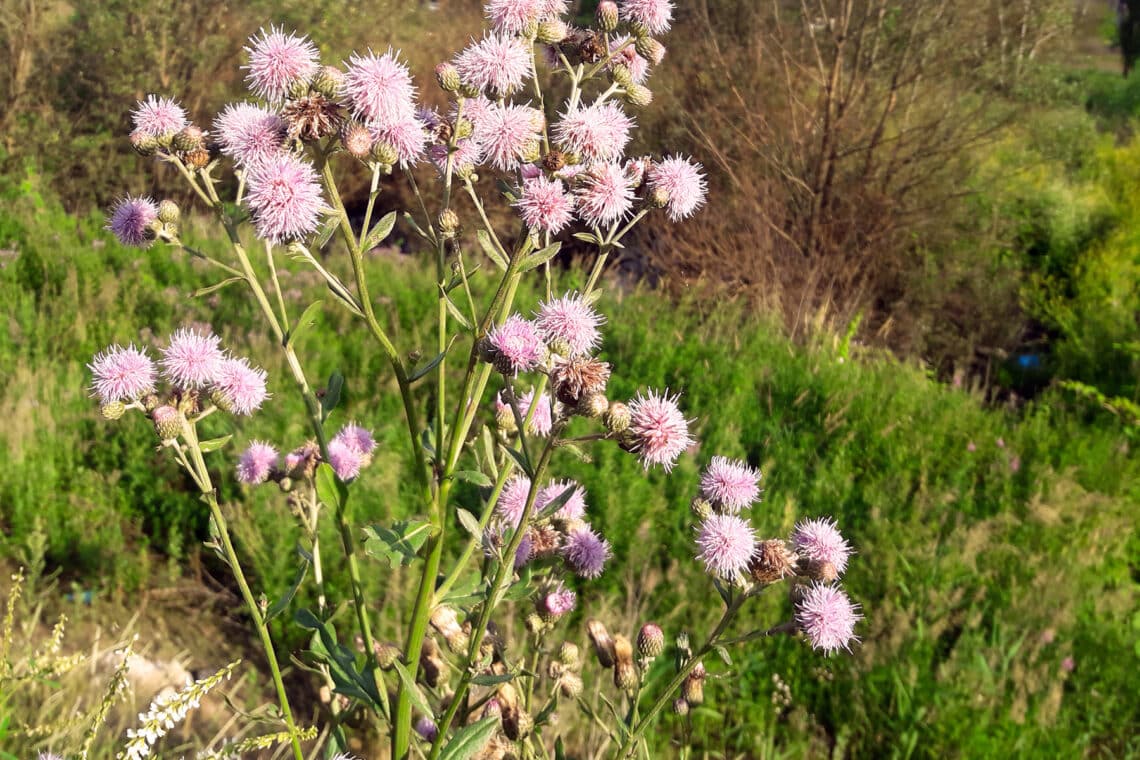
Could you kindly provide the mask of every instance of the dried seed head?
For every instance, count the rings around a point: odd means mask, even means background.
[[[576,405],[581,397],[587,394],[604,393],[610,374],[610,365],[591,357],[581,357],[577,358],[561,358],[557,360],[550,374],[556,397],[560,401],[569,405]]]
[[[531,526],[528,532],[530,543],[530,558],[535,559],[550,557],[557,553],[562,545],[562,535],[557,528],[549,524],[545,524],[538,526]]]
[[[614,667],[615,659],[614,641],[610,636],[604,625],[596,619],[591,618],[587,622],[587,631],[593,645],[596,656],[603,668]]]
[[[565,673],[557,680],[557,687],[562,696],[571,699],[577,698],[581,693],[583,689],[583,681],[581,677],[575,673]]]
[[[442,210],[438,218],[438,226],[442,236],[446,239],[454,238],[458,233],[460,229],[460,221],[456,212],[450,208]]]
[[[431,688],[436,688],[446,681],[446,663],[443,658],[438,645],[433,638],[428,637],[424,639],[421,650],[420,663],[420,677],[424,684]]]
[[[772,539],[759,542],[757,546],[757,551],[749,565],[748,571],[753,580],[758,583],[768,585],[795,574],[796,565],[798,560],[797,555],[788,547],[787,543],[779,539]]]
[[[313,93],[289,102],[280,113],[288,126],[288,134],[293,138],[298,138],[302,140],[315,141],[337,133],[343,122],[340,105],[319,93]]]
[[[527,738],[532,732],[534,725],[533,717],[527,712],[520,709],[512,712],[504,712],[502,721],[504,734],[513,741],[520,741]]]
[[[210,162],[210,152],[204,148],[199,148],[185,154],[184,159],[184,163],[192,169],[197,170],[204,169]]]
[[[613,638],[614,657],[615,661],[614,670],[614,683],[617,688],[628,691],[636,687],[639,679],[633,659],[633,647],[628,638],[622,634],[616,634]]]
[[[693,670],[684,681],[682,685],[682,698],[691,705],[699,705],[703,703],[704,699],[703,685],[705,679],[703,676],[698,678],[693,676],[697,670]]]
[[[398,645],[392,642],[384,641],[374,641],[373,648],[377,663],[382,670],[390,670],[393,666],[395,662],[399,660],[402,654],[401,649]]]
[[[577,48],[577,54],[581,61],[589,64],[596,63],[601,60],[607,55],[606,44],[604,38],[587,30],[578,43]]]
[[[590,393],[582,396],[579,400],[576,410],[579,414],[585,417],[595,419],[603,416],[608,410],[609,406],[609,402],[604,393]]]
[[[465,653],[470,639],[459,624],[457,612],[451,607],[445,605],[436,608],[431,614],[430,623],[443,637],[449,650],[454,653],[459,654]]]

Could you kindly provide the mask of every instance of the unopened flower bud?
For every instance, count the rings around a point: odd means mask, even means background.
[[[509,405],[501,405],[496,408],[496,412],[495,419],[497,428],[507,434],[511,435],[517,432],[517,422],[513,411]]]
[[[596,21],[599,28],[603,31],[608,33],[616,30],[619,22],[619,11],[616,3],[611,0],[604,0],[598,4],[596,11]]]
[[[185,154],[184,161],[187,166],[193,169],[198,170],[204,169],[210,162],[210,154],[208,150],[204,148],[199,148]]]
[[[569,32],[567,24],[560,19],[549,19],[539,23],[537,29],[536,40],[541,43],[550,44],[555,44],[560,42],[566,38]]]
[[[633,659],[633,650],[632,645],[628,638],[622,634],[616,634],[613,638],[613,644],[615,660],[614,669],[614,683],[617,688],[628,691],[636,687],[639,679]]]
[[[299,77],[291,83],[289,90],[289,97],[293,99],[299,99],[307,96],[310,92],[310,81],[304,77]]]
[[[158,140],[150,134],[136,130],[130,134],[131,145],[136,152],[143,156],[152,156],[157,152],[160,146]]]
[[[635,46],[636,52],[655,66],[660,64],[665,56],[666,50],[665,46],[655,39],[649,36],[640,36],[635,41]]]
[[[152,413],[152,419],[159,438],[164,441],[177,439],[183,433],[184,419],[181,413],[174,407],[167,405],[156,408]]]
[[[165,199],[158,204],[157,214],[157,218],[165,224],[177,225],[180,220],[180,209],[177,203],[169,199]]]
[[[376,162],[380,164],[390,166],[396,163],[399,159],[398,151],[391,144],[384,142],[376,142],[373,146],[371,152],[371,158]]]
[[[608,411],[609,403],[604,394],[605,393],[592,393],[587,395],[583,395],[579,400],[576,411],[583,416],[589,418],[599,418]]]
[[[575,671],[581,664],[579,647],[575,644],[571,642],[564,642],[561,646],[559,652],[559,660],[569,668]]]
[[[661,655],[664,650],[665,639],[663,631],[660,626],[655,623],[650,622],[643,625],[638,633],[637,642],[638,653],[645,658],[654,658]]]
[[[651,189],[646,198],[647,202],[651,207],[658,208],[663,208],[669,203],[669,196],[668,191],[661,187],[656,187]]]
[[[448,648],[453,653],[459,654],[467,652],[469,639],[467,635],[459,624],[457,612],[451,607],[443,605],[432,611],[430,618],[430,623],[443,637]]]
[[[528,615],[525,622],[527,630],[533,635],[539,633],[544,630],[546,624],[541,616],[536,613]]]
[[[344,72],[337,67],[325,65],[319,69],[311,84],[314,90],[330,100],[335,99],[341,94],[346,76]]]
[[[426,717],[421,717],[415,722],[414,727],[417,734],[423,739],[428,742],[434,742],[438,735],[438,728],[434,721]]]
[[[149,413],[152,412],[160,406],[161,402],[158,396],[152,393],[143,397],[142,402],[145,411]]]
[[[603,416],[603,421],[607,429],[612,433],[620,433],[628,429],[631,423],[632,417],[630,409],[625,403],[619,402],[611,402]]]
[[[400,647],[395,643],[383,641],[374,641],[373,648],[377,664],[382,670],[389,670],[401,658],[402,654]]]
[[[751,577],[755,582],[766,585],[777,582],[782,579],[795,574],[798,557],[782,539],[772,539],[758,542],[756,553],[749,564],[748,571]]]
[[[187,153],[204,147],[205,143],[205,133],[198,127],[192,124],[185,127],[174,135],[172,139],[172,146],[176,151]]]
[[[689,714],[690,708],[688,701],[682,697],[679,697],[673,702],[672,707],[674,714],[683,717]]]
[[[450,62],[439,63],[435,68],[435,73],[438,85],[447,93],[455,93],[461,88],[461,80],[456,67]]]
[[[356,159],[365,160],[370,156],[373,146],[373,139],[369,129],[359,122],[347,122],[342,129],[341,140],[346,151]]]
[[[651,90],[644,86],[636,83],[631,83],[626,86],[625,101],[635,108],[644,108],[649,106],[654,98]]]
[[[459,118],[454,126],[454,129],[457,139],[466,139],[471,137],[474,131],[474,127],[473,122],[465,118]]]
[[[593,645],[596,656],[603,668],[609,668],[614,666],[615,659],[614,642],[603,624],[596,619],[591,618],[587,622],[587,631]]]
[[[536,138],[525,144],[521,152],[520,157],[523,163],[533,163],[538,161],[542,155],[542,145]]]
[[[117,420],[121,418],[125,412],[126,408],[122,401],[110,401],[101,405],[100,410],[101,414],[106,420],[111,421]]]
[[[215,388],[210,391],[210,400],[212,404],[222,411],[228,413],[233,413],[233,406],[232,399],[226,393],[219,389]]]
[[[279,487],[281,491],[287,493],[292,491],[294,485],[294,481],[290,478],[286,476],[280,478],[278,482]]]
[[[709,518],[713,513],[713,508],[711,503],[705,498],[698,496],[693,499],[690,505],[691,512],[698,521],[703,521]]]
[[[460,226],[460,221],[458,216],[454,210],[450,208],[446,208],[440,214],[438,218],[438,227],[442,236],[446,239],[455,237],[459,230]]]
[[[571,699],[577,698],[581,693],[583,689],[583,681],[581,677],[575,673],[565,673],[557,680],[557,687],[562,696]]]
[[[622,87],[628,88],[634,84],[631,71],[625,64],[614,64],[610,70],[610,75],[613,82]]]

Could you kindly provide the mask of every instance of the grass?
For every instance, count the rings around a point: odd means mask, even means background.
[[[630,635],[651,618],[672,634],[705,632],[715,620],[712,589],[693,561],[688,507],[701,467],[714,453],[747,458],[764,471],[764,502],[753,510],[753,523],[763,536],[781,536],[801,517],[833,514],[857,550],[844,584],[867,616],[852,654],[823,659],[792,639],[769,640],[731,651],[732,664],[712,662],[706,702],[687,720],[667,716],[655,737],[659,757],[687,731],[708,757],[890,756],[895,757],[1062,756],[1119,757],[1140,755],[1140,705],[1134,696],[1140,544],[1133,511],[1140,500],[1140,467],[1124,433],[1109,420],[1049,392],[1017,411],[984,407],[977,393],[935,383],[922,367],[854,346],[824,333],[794,345],[776,327],[730,302],[664,303],[654,292],[613,287],[601,305],[608,318],[604,356],[615,368],[610,395],[625,398],[649,386],[679,390],[702,444],[670,474],[644,473],[633,458],[611,446],[592,447],[589,462],[563,455],[555,470],[586,485],[592,518],[614,545],[616,559],[601,581],[578,585],[582,603],[565,634],[584,644],[584,617],[591,615]],[[205,271],[160,249],[142,253],[119,248],[100,231],[100,218],[72,218],[39,194],[34,178],[9,192],[0,211],[0,247],[18,251],[0,271],[0,295],[9,317],[0,337],[0,560],[35,568],[120,610],[141,593],[226,574],[201,547],[206,516],[185,478],[155,450],[152,433],[138,420],[104,423],[87,395],[84,362],[111,341],[153,344],[185,321],[210,322],[229,345],[268,367],[273,409],[239,425],[235,446],[260,437],[288,448],[306,437],[300,404],[242,294],[232,289],[191,302],[181,296],[207,283]],[[387,522],[416,511],[401,414],[386,363],[334,305],[326,302],[320,325],[299,343],[312,379],[343,371],[348,393],[333,422],[358,421],[375,429],[381,453],[353,490],[359,521]],[[300,535],[281,494],[270,488],[242,489],[232,479],[232,448],[212,461],[255,586],[275,598],[292,580],[294,546]],[[386,252],[368,262],[381,317],[390,320],[402,351],[430,347],[434,303],[428,275],[415,258]],[[382,637],[397,638],[411,575],[369,562],[366,577]],[[768,626],[789,617],[790,604],[777,593],[758,602],[740,626]],[[296,313],[323,294],[316,282],[292,265],[284,284]],[[330,595],[346,598],[343,569],[330,557]],[[606,691],[607,674],[586,667],[588,689]],[[212,244],[198,224],[187,237]],[[502,621],[517,631],[525,610]],[[459,496],[477,510],[477,494],[470,489]],[[296,649],[295,629],[277,631]]]

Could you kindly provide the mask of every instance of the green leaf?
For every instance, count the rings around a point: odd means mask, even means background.
[[[364,545],[365,552],[369,555],[387,562],[390,567],[406,566],[413,561],[430,534],[431,526],[430,522],[415,520],[404,520],[396,523],[390,528],[380,525],[373,525],[365,528],[366,535]]]
[[[481,487],[489,487],[493,485],[492,480],[485,474],[481,472],[473,470],[462,470],[454,472],[453,477],[458,480],[463,480],[474,484]]]
[[[397,213],[394,211],[387,214],[378,221],[369,232],[362,245],[362,250],[366,252],[374,248],[390,234],[395,224]]]
[[[457,516],[461,525],[471,536],[477,539],[481,538],[481,532],[479,522],[472,513],[467,510],[460,508],[457,512]]]
[[[487,686],[495,685],[508,682],[515,679],[517,674],[513,673],[506,673],[502,674],[485,674],[476,676],[471,679],[471,683],[476,685]]]
[[[532,270],[546,262],[550,261],[559,251],[561,247],[561,242],[556,242],[538,251],[537,251],[526,258],[519,267],[520,274],[528,271]]]
[[[434,720],[434,714],[429,704],[402,662],[397,659],[392,662],[393,666],[397,673],[414,706],[426,717],[430,720]]]
[[[315,323],[317,313],[318,313],[324,301],[318,300],[308,306],[297,321],[287,337],[285,344],[286,348],[292,347],[298,335]]]
[[[516,463],[528,477],[533,478],[533,471],[525,455],[520,451],[504,445],[503,447],[506,452],[514,459]]]
[[[572,234],[574,238],[590,244],[600,244],[600,240],[594,234],[586,232],[577,232]]]
[[[456,605],[485,598],[483,587],[487,585],[490,579],[485,580],[475,573],[466,575],[454,584],[452,588],[444,598],[445,603]]]
[[[413,228],[414,231],[424,239],[434,243],[435,241],[434,235],[430,235],[420,226],[409,212],[404,212],[403,217],[406,223]]]
[[[720,645],[716,645],[714,648],[718,655],[724,662],[727,666],[732,666],[732,660],[726,648]]]
[[[198,289],[192,292],[191,297],[197,298],[217,291],[225,287],[230,284],[237,282],[244,281],[245,277],[235,276],[226,279],[216,284]]]
[[[321,228],[313,242],[313,248],[318,250],[326,245],[340,225],[340,217],[337,215],[330,215]]]
[[[535,519],[540,519],[552,515],[563,507],[573,495],[579,486],[575,484],[566,488],[554,499],[544,506]]]
[[[492,477],[497,478],[499,474],[495,454],[495,445],[490,428],[487,426],[483,426],[480,437],[483,447],[483,456],[487,465],[491,470]]]
[[[330,376],[324,394],[320,400],[320,404],[322,411],[322,421],[326,419],[339,402],[341,397],[344,385],[344,377],[339,370],[334,370]]]
[[[464,330],[470,331],[472,328],[470,321],[466,318],[458,307],[445,291],[443,296],[447,310],[454,320],[459,323]]]
[[[338,510],[342,509],[347,500],[348,494],[347,487],[339,479],[330,465],[322,462],[318,465],[315,478],[315,484],[318,497],[325,506]]]
[[[455,337],[453,336],[452,340],[444,351],[436,355],[425,364],[418,368],[408,376],[409,382],[413,382],[423,377],[436,368],[446,356],[451,347],[454,343]]]
[[[313,612],[307,608],[298,609],[294,614],[294,621],[303,628],[309,630],[318,631],[323,627],[323,623],[319,620]]]
[[[199,447],[202,453],[207,453],[215,451],[226,445],[232,438],[232,434],[231,434],[218,438],[202,441],[199,443]]]
[[[485,747],[497,728],[500,719],[493,715],[464,727],[457,732],[443,749],[440,755],[440,760],[468,760]]]
[[[479,243],[484,252],[500,270],[505,271],[508,269],[509,262],[498,249],[488,233],[484,230],[477,230],[477,238]]]
[[[291,586],[282,597],[269,607],[265,614],[265,622],[269,621],[281,614],[290,604],[307,574],[308,569],[312,561],[312,557],[299,543],[296,547],[296,551],[301,560],[297,573]]]

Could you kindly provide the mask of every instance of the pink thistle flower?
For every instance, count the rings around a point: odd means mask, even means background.
[[[513,314],[488,334],[487,339],[504,364],[503,370],[515,375],[534,369],[544,357],[544,346],[534,324],[517,314]]]
[[[216,382],[226,357],[219,346],[220,340],[213,332],[204,334],[188,328],[182,328],[175,332],[170,338],[168,347],[162,350],[162,357],[160,363],[164,376],[172,383],[182,388],[200,388]]]
[[[706,571],[721,578],[731,580],[746,569],[756,552],[756,536],[750,524],[738,516],[725,514],[713,514],[701,523],[696,542],[699,549],[697,557],[704,563]]]
[[[605,321],[584,298],[577,294],[568,295],[541,304],[535,319],[535,323],[543,339],[550,344],[566,344],[557,348],[566,348],[568,356],[573,357],[588,355],[598,348],[601,342],[599,327]]]
[[[829,653],[842,649],[849,649],[850,642],[859,640],[854,634],[854,626],[862,617],[857,608],[841,589],[831,585],[816,583],[811,585],[796,606],[795,617],[796,624],[807,636],[813,648]]]
[[[1075,662],[1074,658],[1070,656],[1066,656],[1061,663],[1061,669],[1066,673],[1072,673],[1075,669]]]
[[[594,579],[601,575],[605,564],[612,555],[612,551],[609,543],[588,527],[584,527],[570,533],[567,537],[561,551],[566,562],[573,572],[582,577]]]
[[[266,481],[272,469],[276,467],[278,462],[278,453],[274,447],[267,443],[253,440],[247,450],[241,454],[237,466],[237,477],[240,482],[250,485],[257,485]]]
[[[550,398],[547,394],[542,394],[535,402],[533,389],[521,395],[518,399],[520,411],[524,418],[533,413],[530,423],[527,429],[530,434],[546,437],[552,428],[552,412]],[[503,414],[514,414],[501,391],[496,397],[496,417]]]
[[[92,392],[104,403],[123,401],[132,401],[155,391],[156,370],[154,363],[146,353],[130,344],[125,348],[115,344],[95,355],[88,367],[93,374]]]
[[[714,456],[701,477],[700,487],[702,495],[712,503],[734,513],[748,507],[758,499],[760,492],[759,483],[760,473],[742,461],[732,460],[719,456]]]
[[[425,715],[415,720],[414,729],[419,736],[426,742],[434,742],[438,735],[438,727],[436,723]]]
[[[582,179],[576,193],[579,217],[592,226],[598,227],[616,222],[625,217],[632,209],[634,194],[625,176],[621,166],[615,163],[594,164],[585,174],[579,175]]]
[[[671,25],[673,8],[672,0],[622,0],[620,4],[621,19],[644,26],[652,35],[659,35],[668,31]]]
[[[655,464],[661,464],[667,472],[672,469],[680,455],[696,441],[689,435],[688,424],[677,404],[679,394],[670,397],[667,389],[662,395],[651,389],[647,395],[639,395],[629,403],[631,418],[629,430],[633,439],[633,451],[638,453],[646,469]]]
[[[494,95],[503,97],[508,96],[522,87],[527,78],[533,75],[531,55],[526,45],[515,37],[491,33],[478,42],[474,42],[456,57],[455,65],[462,81],[476,90],[489,92]]]
[[[414,116],[415,108],[414,104],[415,90],[408,68],[398,60],[399,53],[390,49],[386,54],[378,56],[371,52],[364,56],[353,54],[347,64],[344,92],[356,116],[366,123],[389,124],[406,121]]]
[[[633,39],[626,34],[613,39],[610,44],[611,52],[616,51],[606,69],[612,71],[615,66],[622,65],[629,69],[632,81],[638,84],[643,84],[648,77],[649,71],[649,62],[636,52]]]
[[[338,477],[343,481],[347,482],[359,476],[361,470],[367,463],[367,457],[359,450],[342,439],[335,438],[328,443],[329,462]]]
[[[132,113],[132,120],[137,133],[156,138],[162,138],[173,134],[179,131],[189,123],[185,111],[177,102],[170,98],[161,98],[154,95],[148,95],[146,101],[139,101],[135,109]]]
[[[523,182],[540,178],[545,176],[545,172],[540,165],[532,163],[528,163],[520,166],[518,170],[520,177]]]
[[[539,17],[541,21],[548,18],[558,18],[565,15],[568,9],[568,0],[541,0],[540,4]]]
[[[249,188],[247,199],[258,236],[276,244],[292,239],[302,238],[316,230],[322,213],[325,209],[316,172],[310,164],[290,154],[281,153],[251,167],[247,179]]]
[[[489,0],[485,7],[485,12],[493,27],[496,31],[508,34],[521,34],[527,26],[537,22],[545,4],[544,0]]]
[[[112,211],[105,229],[111,231],[121,244],[134,247],[147,248],[152,245],[154,238],[149,229],[151,224],[157,217],[157,207],[152,199],[145,197],[133,198],[128,196],[119,201]]]
[[[338,432],[334,439],[342,441],[347,446],[367,457],[373,453],[376,447],[375,439],[370,431],[354,423],[349,423]]]
[[[488,117],[497,104],[482,94],[472,98],[464,99],[462,118],[471,122],[473,129],[473,138],[478,141],[482,139],[485,133]],[[458,114],[458,108],[453,108],[451,114],[454,119]]]
[[[501,171],[510,171],[517,168],[529,151],[538,149],[539,135],[536,125],[535,110],[527,106],[517,105],[496,105],[492,106],[481,120],[478,138],[482,146],[484,157],[493,167]]]
[[[525,476],[517,475],[509,479],[501,491],[495,505],[497,517],[504,523],[513,528],[520,524],[531,486],[531,480]]]
[[[514,567],[516,570],[521,568],[530,562],[533,552],[533,540],[528,531],[521,539],[515,554]]]
[[[476,140],[472,138],[457,140],[455,151],[452,154],[452,173],[459,171],[473,168],[481,163],[483,159],[483,152],[482,145]],[[435,143],[428,148],[428,157],[439,173],[441,177],[445,176],[449,151],[449,145],[442,143]]]
[[[285,471],[291,472],[301,465],[306,459],[308,455],[307,447],[303,446],[292,451],[285,456]]]
[[[629,141],[633,122],[615,102],[605,102],[567,111],[553,127],[553,138],[566,152],[577,154],[587,161],[610,161],[619,157]]]
[[[538,605],[540,614],[550,618],[557,619],[574,610],[577,598],[575,592],[566,589],[564,585],[560,582],[550,591],[540,598]]]
[[[677,222],[689,216],[704,205],[706,196],[706,181],[699,165],[681,157],[671,157],[654,164],[647,172],[647,183],[651,190],[660,190],[665,192],[667,197],[666,208],[671,221]]]
[[[215,120],[214,126],[221,152],[231,157],[238,166],[254,166],[280,153],[285,145],[288,128],[284,119],[266,108],[248,103],[228,104]]]
[[[246,79],[251,91],[258,96],[275,103],[285,100],[294,84],[298,82],[309,82],[318,70],[318,51],[314,44],[304,36],[298,38],[294,32],[286,35],[284,31],[272,26],[269,31],[260,30],[261,37],[251,37],[245,50],[250,54]]]
[[[574,197],[567,193],[562,182],[556,179],[550,179],[540,176],[536,178],[524,181],[519,199],[513,204],[519,211],[520,217],[530,230],[556,234],[572,222],[575,203]]]
[[[652,165],[652,159],[647,157],[629,159],[624,163],[623,168],[626,177],[631,187],[636,188],[642,184],[648,171]]]
[[[977,448],[976,444],[971,440],[967,445],[966,450],[971,453],[976,452]]]
[[[215,388],[222,397],[223,405],[228,406],[230,411],[239,415],[249,415],[256,411],[268,397],[266,386],[266,373],[264,369],[251,367],[246,359],[229,358],[222,361],[219,367],[214,384]]]
[[[417,118],[413,116],[395,121],[383,123],[376,123],[369,126],[370,132],[375,142],[388,144],[395,149],[401,167],[413,166],[422,158],[428,138],[422,122]]]
[[[851,552],[850,546],[840,533],[834,520],[829,517],[800,521],[795,527],[790,539],[794,549],[801,557],[815,563],[828,563],[834,567],[837,575],[841,575],[845,571]]]
[[[574,481],[556,481],[541,489],[536,496],[535,508],[536,512],[543,510],[568,489],[572,489],[572,493],[564,504],[553,515],[556,519],[565,520],[580,520],[584,518],[586,512],[585,489]]]

